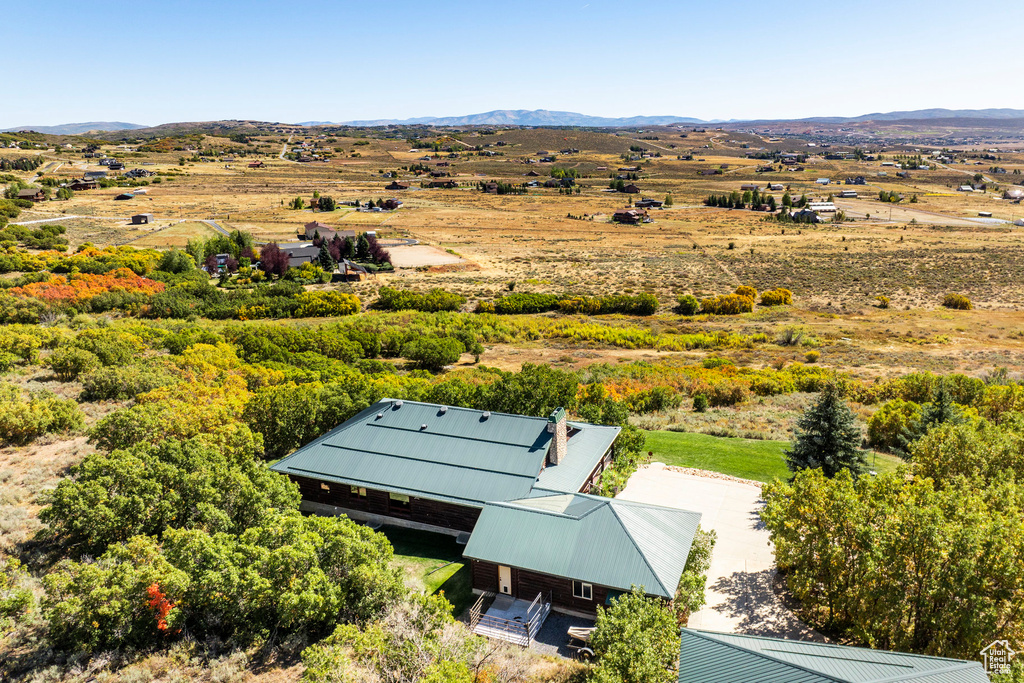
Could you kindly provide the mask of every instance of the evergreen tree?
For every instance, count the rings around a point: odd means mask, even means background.
[[[806,410],[797,423],[796,438],[791,449],[785,453],[788,468],[795,473],[801,470],[821,468],[826,477],[831,478],[844,469],[848,469],[855,477],[866,471],[866,457],[859,447],[862,437],[852,412],[841,396],[837,383],[829,381],[824,387],[817,402]]]
[[[320,247],[318,258],[318,262],[321,268],[327,273],[331,273],[335,270],[336,264],[332,257],[327,243],[325,241]]]
[[[370,255],[370,243],[365,233],[360,234],[356,244],[356,250],[355,255],[358,260],[364,261],[368,259]]]
[[[940,381],[936,390],[932,401],[924,404],[921,408],[920,416],[906,427],[898,437],[899,443],[893,450],[904,459],[910,459],[910,447],[912,443],[922,438],[933,428],[946,423],[957,425],[966,422],[960,407],[952,399],[947,389],[944,381]]]

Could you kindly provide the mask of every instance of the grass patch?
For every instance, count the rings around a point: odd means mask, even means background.
[[[741,478],[764,482],[777,478],[786,479],[790,476],[783,454],[790,444],[786,441],[773,441],[718,437],[703,434],[665,431],[647,432],[646,449],[653,452],[653,459],[669,465],[714,471]]]
[[[791,444],[787,441],[773,441],[718,437],[702,434],[665,431],[647,431],[646,449],[653,452],[653,459],[669,465],[708,470],[755,481],[768,482],[776,478],[786,480],[791,476],[786,466],[784,452]],[[893,471],[903,460],[890,454],[869,452],[867,456],[868,466],[881,474]]]
[[[386,527],[381,530],[388,538],[394,549],[394,564],[403,570],[406,585],[412,590],[432,594],[440,590],[453,605],[454,614],[458,615],[473,603],[470,568],[462,557],[463,546],[458,545],[453,537],[447,535],[399,528]]]

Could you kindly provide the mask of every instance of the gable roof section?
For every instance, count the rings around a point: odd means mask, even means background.
[[[628,592],[633,585],[642,586],[647,594],[672,598],[678,586],[700,517],[698,513],[577,493],[563,493],[535,489],[531,498],[485,505],[464,553],[464,557],[592,583]]]
[[[528,496],[544,467],[546,478],[557,484],[579,489],[614,438],[619,429],[572,423],[580,430],[569,439],[568,451],[562,465],[543,467],[552,435],[547,432],[547,418],[537,418],[384,398],[336,428],[273,465],[272,469],[281,473],[343,483],[481,508],[485,502],[511,500]]]
[[[778,683],[896,683],[900,682],[927,683],[985,683],[988,679],[980,663],[960,660],[818,643],[703,631],[685,628],[681,632],[679,683],[703,683],[711,679],[721,683],[753,683],[763,681]]]

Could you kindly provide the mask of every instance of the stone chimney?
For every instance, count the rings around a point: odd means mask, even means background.
[[[566,412],[564,408],[560,407],[552,412],[548,419],[547,431],[552,435],[552,439],[549,448],[547,461],[551,465],[557,465],[561,463],[567,452],[567,435]]]

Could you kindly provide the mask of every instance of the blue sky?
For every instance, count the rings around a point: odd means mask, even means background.
[[[671,115],[704,118],[781,118],[941,107],[953,108],[1024,107],[1019,33],[1024,25],[1024,0],[991,0],[983,4],[949,0],[817,0],[626,1],[580,0],[510,3],[390,0],[386,2],[133,0],[90,3],[57,1],[36,4],[2,32],[8,80],[0,99],[0,127],[117,120],[145,124],[235,118],[289,122],[458,115],[501,109],[552,109],[604,116]]]

